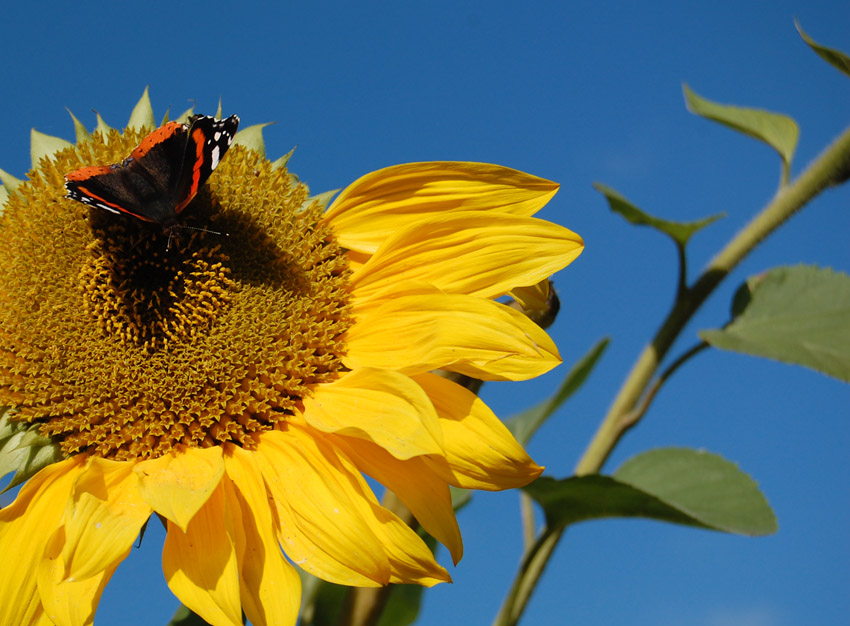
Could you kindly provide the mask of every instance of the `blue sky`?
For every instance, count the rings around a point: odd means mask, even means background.
[[[683,222],[726,211],[727,217],[697,235],[690,246],[691,276],[774,194],[780,162],[771,149],[686,112],[680,84],[716,101],[764,108],[792,115],[802,130],[792,172],[796,173],[848,124],[850,82],[806,48],[793,27],[794,16],[816,41],[850,52],[850,9],[845,0],[749,2],[717,0],[697,3],[485,2],[144,3],[18,3],[4,8],[1,168],[21,177],[29,167],[29,128],[71,139],[74,131],[65,106],[92,128],[95,108],[112,125],[121,127],[147,84],[158,116],[196,104],[198,112],[213,112],[221,96],[225,113],[239,113],[244,125],[276,120],[264,133],[272,158],[299,146],[289,166],[317,192],[341,187],[378,167],[409,161],[448,159],[496,162],[561,182],[561,191],[541,214],[582,234],[587,246],[584,256],[555,278],[564,307],[552,332],[567,365],[537,381],[485,387],[484,398],[504,417],[546,396],[574,361],[602,336],[610,335],[613,343],[587,385],[531,442],[530,452],[554,477],[568,476],[623,378],[671,303],[676,279],[673,244],[648,229],[634,229],[610,211],[591,183],[603,181],[649,212]],[[778,515],[780,530],[774,537],[749,539],[643,521],[609,521],[579,525],[568,532],[527,612],[525,624],[670,624],[764,626],[845,623],[850,610],[850,557],[847,449],[850,445],[850,392],[847,385],[803,369],[728,353],[707,350],[670,380],[642,424],[625,438],[605,469],[613,470],[633,454],[656,446],[697,446],[724,455],[757,479]],[[460,515],[466,557],[452,572],[455,582],[427,593],[420,624],[489,624],[518,564],[520,549],[517,494],[479,494]],[[734,288],[748,276],[780,264],[809,263],[849,270],[850,189],[829,190],[744,261],[687,329],[674,354],[692,345],[697,329],[723,325]],[[160,568],[161,534],[152,524],[143,546],[122,565],[104,596],[98,623],[164,624],[178,604],[165,587]]]

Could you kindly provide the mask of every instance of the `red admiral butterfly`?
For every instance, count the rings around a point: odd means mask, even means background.
[[[230,146],[238,128],[239,118],[235,115],[219,120],[209,116],[195,115],[190,118],[187,124],[168,122],[145,137],[136,149],[122,162],[110,165],[84,167],[66,174],[65,183],[68,198],[115,213],[126,213],[144,221],[160,224],[170,235],[177,222],[177,217],[195,196],[217,166]]]

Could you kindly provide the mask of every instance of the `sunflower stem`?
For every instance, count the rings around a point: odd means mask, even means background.
[[[707,268],[693,285],[682,293],[650,343],[642,352],[620,390],[598,430],[575,469],[576,476],[599,472],[625,430],[621,418],[634,408],[647,388],[665,355],[693,315],[724,278],[763,240],[822,191],[846,180],[850,166],[850,128],[848,128],[792,183],[780,188],[770,203],[712,259]]]
[[[826,188],[846,182],[850,176],[850,128],[846,128],[792,183],[780,186],[770,203],[716,254],[702,274],[692,286],[679,292],[675,303],[651,341],[639,356],[575,469],[575,475],[580,476],[599,472],[624,433],[638,423],[644,413],[632,413],[650,385],[663,359],[690,319],[716,287],[758,244]],[[559,542],[565,529],[556,530],[545,527],[531,549],[527,550],[518,574],[492,626],[512,626],[518,623],[539,579]],[[693,350],[685,354],[691,357],[697,350]]]

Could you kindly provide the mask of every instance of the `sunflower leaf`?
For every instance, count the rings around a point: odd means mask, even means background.
[[[264,127],[269,126],[272,122],[257,124],[239,130],[236,135],[233,143],[241,145],[252,150],[265,157],[265,146],[262,131]]]
[[[39,433],[40,425],[16,421],[11,419],[11,414],[8,408],[2,408],[3,413],[0,419],[0,478],[14,471],[12,479],[0,493],[7,491],[25,481],[46,466],[62,459],[60,447]]]
[[[194,105],[188,109],[178,116],[173,120],[179,122],[186,124],[191,116],[194,115]]]
[[[505,420],[505,424],[520,444],[525,446],[540,426],[576,391],[581,387],[610,343],[610,338],[604,338],[596,343],[590,350],[573,365],[558,389],[552,396],[533,406]]]
[[[850,57],[838,50],[826,47],[819,44],[812,40],[803,30],[799,22],[795,18],[795,25],[800,35],[807,45],[813,50],[822,58],[846,75],[850,77]]]
[[[38,131],[33,128],[31,131],[31,161],[33,169],[37,168],[39,162],[42,158],[46,157],[52,160],[53,155],[57,152],[73,145],[64,139],[45,134]]]
[[[309,197],[301,204],[300,210],[303,210],[310,206],[317,201],[322,209],[326,209],[330,201],[341,189],[336,189],[323,192]]]
[[[782,158],[786,168],[789,168],[795,150],[799,134],[799,130],[795,121],[788,116],[763,110],[718,104],[703,98],[692,91],[687,85],[683,83],[683,88],[687,109],[692,113],[719,123],[766,143],[775,149]]]
[[[90,135],[86,128],[70,110],[66,108],[73,121],[75,129],[75,135],[77,143],[82,143],[87,141],[90,139]]]
[[[142,96],[132,111],[127,126],[134,129],[138,130],[145,127],[152,128],[156,126],[154,115],[149,95],[149,87],[146,86]]]
[[[106,138],[109,132],[114,129],[105,122],[100,113],[95,111],[96,115],[97,123],[95,130],[99,132]]]
[[[740,288],[733,301],[733,321],[726,328],[700,331],[699,336],[714,347],[805,366],[850,383],[850,275],[812,266],[799,265],[772,269],[764,275],[750,279]]]
[[[208,623],[201,618],[184,605],[181,605],[174,614],[167,626],[208,626]]]
[[[701,229],[719,219],[725,217],[724,213],[716,214],[695,222],[674,222],[654,217],[637,208],[618,192],[600,183],[593,183],[594,188],[605,196],[611,210],[619,214],[632,224],[650,226],[669,236],[679,245],[684,247],[692,236]]]
[[[585,520],[616,517],[640,517],[737,534],[757,536],[776,532],[776,519],[770,507],[754,481],[730,462],[715,454],[683,448],[664,448],[643,453],[628,461],[612,476],[590,475],[559,480],[544,477],[524,488],[544,509],[550,529],[555,530]]]
[[[24,181],[17,178],[5,171],[0,168],[0,181],[3,185],[10,193],[15,191],[15,189]]]
[[[287,166],[290,159],[294,153],[297,147],[293,147],[289,152],[272,162],[272,169],[276,169]]]

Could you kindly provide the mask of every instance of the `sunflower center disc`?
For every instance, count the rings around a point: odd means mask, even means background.
[[[58,153],[52,162],[45,161],[8,200],[0,224],[4,246],[0,247],[0,404],[17,407],[16,419],[42,423],[42,432],[60,442],[65,453],[87,452],[119,460],[158,457],[179,444],[204,448],[230,441],[251,449],[258,434],[286,420],[314,385],[335,379],[345,347],[342,338],[349,325],[346,257],[315,204],[302,209],[307,193],[288,173],[240,146],[233,146],[197,198],[181,213],[181,224],[220,231],[223,235],[177,228],[170,243],[161,228],[124,215],[113,215],[63,198],[63,174],[85,164],[116,162],[139,141],[139,134],[129,130],[124,136],[112,132],[105,143],[98,133],[84,146]]]

